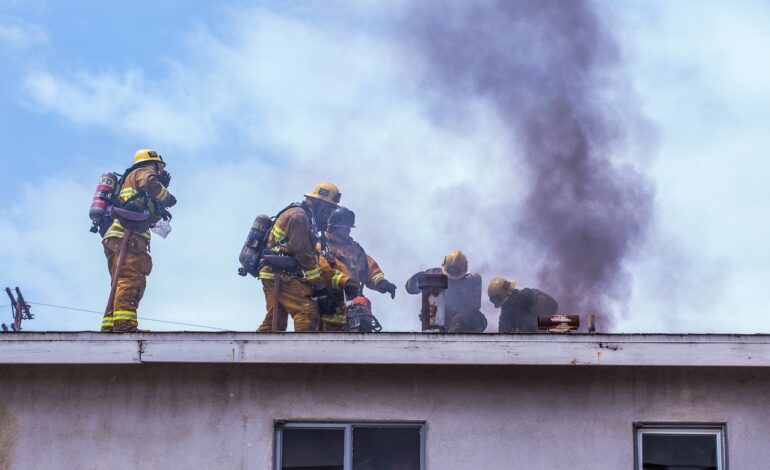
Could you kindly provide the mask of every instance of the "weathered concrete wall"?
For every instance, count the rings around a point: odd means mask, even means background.
[[[4,406],[0,405],[0,470],[8,470],[12,468],[12,460],[18,438],[18,426],[14,417]]]
[[[271,469],[274,419],[361,420],[424,420],[427,424],[427,461],[430,470],[507,469],[631,469],[633,460],[633,421],[728,422],[728,455],[732,469],[770,469],[770,369],[569,367],[362,366],[145,364],[116,366],[0,366],[0,469],[131,469],[136,468]]]

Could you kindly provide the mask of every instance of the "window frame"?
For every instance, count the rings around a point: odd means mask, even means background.
[[[354,427],[399,428],[418,428],[420,440],[419,444],[420,452],[419,460],[420,470],[426,470],[426,423],[422,421],[312,421],[290,420],[274,420],[274,447],[273,452],[274,470],[282,470],[282,447],[283,441],[282,430],[287,429],[321,429],[344,430],[344,443],[343,466],[344,470],[353,470],[353,444],[352,439]]]
[[[687,435],[709,435],[714,436],[717,440],[716,450],[717,470],[729,470],[728,458],[727,433],[727,424],[723,422],[714,423],[709,422],[635,422],[633,426],[634,440],[634,470],[643,470],[643,436],[646,434],[659,434],[674,435],[678,434]]]

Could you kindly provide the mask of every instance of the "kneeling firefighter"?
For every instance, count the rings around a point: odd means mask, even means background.
[[[351,229],[355,227],[355,213],[344,207],[339,207],[329,217],[325,233],[326,249],[319,244],[318,248],[321,253],[319,260],[325,284],[331,293],[333,310],[322,316],[322,331],[348,331],[345,299],[352,300],[361,295],[363,286],[381,293],[389,293],[394,299],[396,290],[396,285],[388,281],[377,263],[350,235]]]
[[[448,287],[444,292],[446,317],[444,329],[447,333],[481,333],[487,328],[487,319],[480,310],[481,302],[482,279],[479,273],[468,273],[468,262],[466,256],[459,250],[452,250],[446,256],[440,268],[433,268],[414,274],[406,283],[406,289],[409,294],[420,294],[421,292],[418,286],[418,280],[421,274],[445,274],[448,279]]]
[[[122,177],[113,188],[116,193],[109,196],[110,212],[100,222],[94,221],[94,229],[101,223],[103,234],[103,245],[112,282],[112,289],[101,327],[102,332],[131,332],[137,330],[137,309],[146,288],[146,278],[152,270],[152,262],[149,252],[150,228],[162,219],[169,221],[171,217],[166,208],[176,205],[176,199],[167,189],[170,182],[170,174],[166,172],[164,159],[155,150],[143,149],[135,152],[133,165],[127,169]]]
[[[279,213],[268,234],[258,276],[261,280],[266,301],[267,312],[264,320],[257,330],[259,332],[273,331],[273,317],[276,316],[276,330],[286,331],[288,321],[287,314],[293,318],[295,331],[300,332],[318,331],[319,323],[319,303],[325,305],[328,297],[322,279],[315,246],[319,239],[330,214],[337,207],[341,197],[339,189],[333,183],[323,182],[315,186],[302,203],[293,203]],[[278,299],[275,295],[277,285]]]
[[[558,309],[558,304],[555,299],[540,290],[527,288],[517,290],[515,280],[508,280],[501,278],[493,278],[488,287],[488,296],[494,306],[501,309],[498,328],[499,333],[538,333],[538,316],[555,315]]]

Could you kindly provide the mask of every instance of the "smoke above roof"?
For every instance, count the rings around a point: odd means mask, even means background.
[[[623,65],[622,54],[605,17],[592,2],[576,0],[478,0],[471,2],[419,1],[409,13],[404,39],[424,71],[423,87],[434,95],[444,121],[447,113],[462,113],[463,105],[481,100],[494,111],[505,129],[510,155],[506,168],[489,170],[507,172],[512,186],[524,187],[523,200],[495,209],[497,222],[486,222],[497,230],[497,243],[519,246],[520,260],[514,260],[511,276],[527,262],[538,284],[524,287],[539,287],[558,299],[562,313],[598,314],[601,329],[611,329],[614,314],[630,299],[631,279],[625,265],[645,240],[653,219],[653,186],[637,168],[649,151],[643,143],[649,128],[636,105]],[[452,125],[462,126],[462,116],[451,117]]]

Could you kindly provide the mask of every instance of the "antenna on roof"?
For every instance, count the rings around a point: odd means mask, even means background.
[[[15,298],[10,288],[7,287],[5,290],[11,301],[12,313],[14,322],[10,326],[10,330],[14,332],[21,332],[21,324],[24,319],[29,320],[34,319],[34,317],[30,310],[30,305],[25,300],[18,286],[15,288],[16,296]],[[3,322],[2,327],[3,332],[9,332],[9,327]]]

